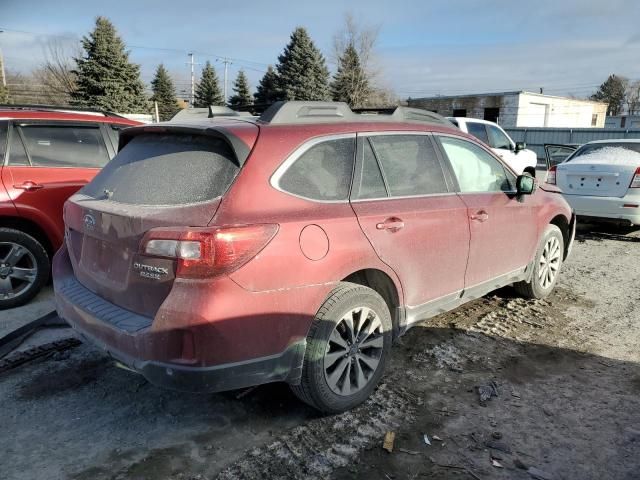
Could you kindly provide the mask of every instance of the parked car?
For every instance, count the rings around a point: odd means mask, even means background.
[[[518,174],[528,171],[535,176],[535,172],[537,164],[537,155],[531,150],[526,149],[526,143],[514,142],[508,134],[497,124],[489,121],[464,117],[447,117],[450,121],[460,128],[463,132],[468,133],[490,146],[494,153],[497,155]]]
[[[451,309],[505,285],[513,284],[524,297],[543,298],[550,293],[572,244],[575,223],[569,207],[554,187],[537,188],[533,176],[519,176],[481,143],[430,111],[399,108],[389,115],[355,114],[344,103],[278,102],[255,121],[228,118],[181,124],[173,122],[122,131],[119,154],[86,186],[65,204],[66,242],[54,259],[54,286],[59,314],[86,338],[155,384],[176,389],[218,391],[277,381],[288,382],[297,396],[323,412],[339,412],[357,405],[369,396],[383,373],[393,339],[426,318]]]
[[[551,168],[546,182],[556,184],[562,191],[565,198],[579,216],[585,219],[610,220],[623,224],[640,225],[640,139],[621,139],[593,141],[579,147],[565,146],[576,150],[565,161]]]
[[[118,133],[122,128],[140,124],[115,115],[96,112],[32,106],[2,105],[0,109],[0,156],[1,162],[0,211],[0,310],[24,304],[34,297],[50,277],[50,260],[63,241],[64,232],[62,209],[65,200],[90,180],[116,153]]]

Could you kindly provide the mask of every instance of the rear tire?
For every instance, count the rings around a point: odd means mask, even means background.
[[[392,322],[387,304],[379,294],[370,288],[352,283],[342,282],[331,292],[318,312],[307,336],[307,347],[303,363],[301,383],[297,385],[291,385],[292,392],[301,400],[324,413],[339,413],[350,409],[365,401],[373,391],[383,374],[389,355],[392,342]]]
[[[0,228],[0,310],[24,305],[36,296],[48,279],[50,268],[50,263],[48,255],[44,247],[33,237],[21,231],[7,228]]]
[[[555,225],[550,224],[546,228],[534,259],[532,276],[529,282],[521,282],[514,284],[515,290],[522,296],[526,298],[537,299],[542,299],[548,296],[552,292],[555,285],[562,266],[564,255],[564,239],[561,230]]]

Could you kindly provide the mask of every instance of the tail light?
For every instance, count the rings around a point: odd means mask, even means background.
[[[640,188],[640,167],[638,167],[635,172],[634,176],[630,184],[629,188]]]
[[[278,229],[278,225],[272,224],[259,224],[246,226],[191,228],[158,228],[148,231],[143,238],[140,248],[141,252],[146,255],[177,259],[176,277],[187,278],[206,278],[229,273],[236,270],[253,258],[272,240]]]
[[[556,176],[557,166],[554,165],[549,169],[546,180],[546,183],[554,185],[556,185]]]

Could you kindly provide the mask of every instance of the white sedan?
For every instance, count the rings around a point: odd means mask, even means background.
[[[565,199],[573,208],[578,216],[600,219],[611,219],[634,225],[640,225],[640,139],[631,140],[606,140],[590,142],[578,148],[563,162],[550,168],[546,183],[555,184],[561,189]]]

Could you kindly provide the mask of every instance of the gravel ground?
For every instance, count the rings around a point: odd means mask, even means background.
[[[425,478],[464,479],[640,479],[640,288],[640,231],[626,232],[599,228],[582,230],[555,293],[546,301],[524,301],[508,288],[415,327],[397,343],[387,376],[371,399],[352,412],[324,418],[297,402],[283,385],[271,385],[240,392],[211,395],[182,394],[157,389],[138,376],[114,367],[103,355],[85,344],[0,374],[0,402],[3,412],[0,422],[0,477],[8,479],[180,479],[337,478],[402,479]],[[480,403],[477,387],[492,385],[497,396]],[[386,431],[396,432],[392,454],[380,448]],[[432,445],[424,444],[425,433]]]

